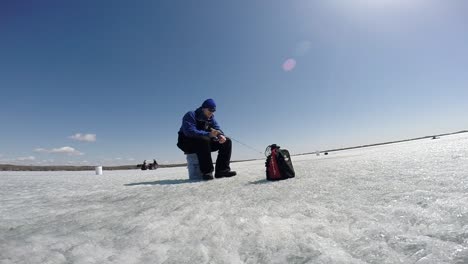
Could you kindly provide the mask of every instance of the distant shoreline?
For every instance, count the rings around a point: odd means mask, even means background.
[[[0,171],[88,171],[96,169],[94,166],[47,166],[23,165],[0,164]],[[319,153],[325,153],[369,147],[385,145],[398,143],[439,137],[464,133],[468,133],[468,130],[463,130],[461,131],[427,136],[415,138],[393,141],[378,143],[349,147],[319,151]],[[103,166],[103,170],[135,170],[140,169],[135,165],[123,165],[119,166]],[[159,168],[184,167],[188,164],[184,163],[181,163],[179,164],[175,164],[159,165]],[[305,153],[295,154],[291,156],[296,156],[316,154],[318,152],[309,152]],[[234,163],[239,162],[252,161],[257,159],[250,159],[246,160],[231,161]]]
[[[0,171],[94,171],[96,166],[76,166],[62,165],[46,166],[24,165],[0,164]],[[103,170],[140,170],[140,166],[139,168],[138,165],[122,165],[118,166],[103,166]],[[159,165],[158,169],[159,168],[184,167],[187,166],[187,163],[181,163],[179,164],[171,164]],[[244,160],[232,161],[231,163],[251,161],[256,159],[248,159]]]

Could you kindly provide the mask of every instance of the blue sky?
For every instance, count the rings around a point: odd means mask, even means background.
[[[182,117],[187,111],[195,109],[207,98],[214,98],[218,105],[217,119],[226,134],[261,151],[269,144],[276,143],[296,153],[421,136],[467,129],[468,95],[468,36],[466,6],[462,1],[404,0],[296,1],[45,1],[1,1],[0,6],[0,87],[1,93],[0,116],[0,163],[37,164],[109,165],[138,163],[145,159],[156,159],[161,163],[183,162],[185,157],[175,144]],[[233,159],[261,158],[261,154],[234,142]],[[289,68],[284,68],[286,60],[296,62]]]

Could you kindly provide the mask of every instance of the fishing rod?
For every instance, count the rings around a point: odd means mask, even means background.
[[[257,153],[261,153],[259,154],[264,155],[265,153],[261,151],[259,151],[259,150],[244,143],[230,136],[229,137],[230,139],[250,149],[256,152]]]

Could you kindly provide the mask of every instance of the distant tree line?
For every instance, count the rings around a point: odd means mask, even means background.
[[[23,165],[0,164],[0,171],[86,171],[95,170],[95,166],[45,166]],[[123,165],[119,166],[103,166],[103,170],[132,170],[141,169],[136,165]],[[186,166],[186,164],[172,164],[170,165],[159,165],[160,168],[169,167],[179,167]]]

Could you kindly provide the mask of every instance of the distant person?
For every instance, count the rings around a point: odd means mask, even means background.
[[[146,161],[145,159],[142,165],[141,170],[147,170],[148,168],[147,163],[146,165]]]
[[[155,159],[153,159],[153,164],[152,162],[153,169],[157,169],[159,166]]]
[[[185,154],[196,153],[198,158],[200,169],[204,180],[209,180],[213,179],[213,165],[211,152],[219,150],[217,158],[214,177],[218,178],[235,176],[236,172],[230,170],[230,164],[232,145],[230,138],[226,137],[215,119],[213,114],[216,110],[216,105],[214,99],[208,99],[203,102],[201,106],[194,111],[190,111],[185,114],[182,120],[182,124],[178,134],[178,141],[177,145]]]

